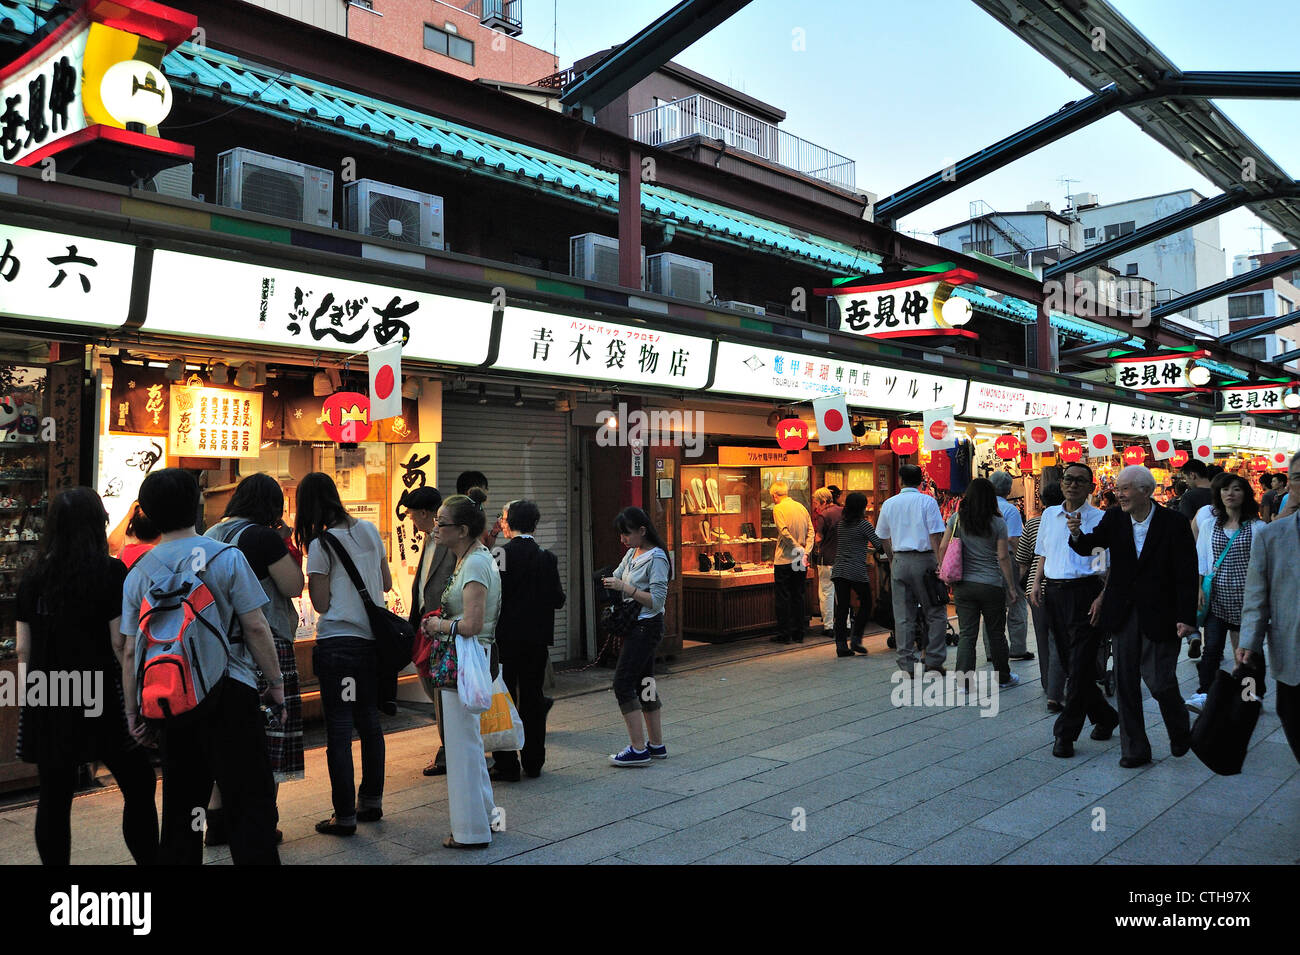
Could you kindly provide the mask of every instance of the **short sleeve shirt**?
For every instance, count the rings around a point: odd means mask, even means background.
[[[953,542],[959,542],[963,552],[962,583],[977,583],[995,586],[1005,586],[1005,579],[1002,574],[998,558],[998,541],[1008,539],[1008,526],[1001,517],[991,517],[991,534],[987,536],[976,536],[967,532],[961,525],[955,513],[948,524],[956,527]]]
[[[997,499],[1000,515],[1006,524],[1008,538],[1018,538],[1023,536],[1024,530],[1023,518],[1018,508],[1005,498],[999,497]]]
[[[501,585],[500,576],[495,560],[486,548],[478,543],[465,557],[457,568],[448,586],[443,606],[445,619],[457,620],[464,616],[464,586],[475,581],[487,588],[483,627],[476,636],[479,643],[486,647],[493,643],[501,604]]]
[[[330,580],[330,609],[317,617],[316,636],[318,640],[344,636],[373,639],[365,607],[347,571],[330,546],[320,539],[310,542],[307,559],[307,575],[327,575]],[[381,537],[373,523],[358,519],[350,528],[332,528],[326,531],[341,543],[355,565],[373,603],[381,607],[385,606],[382,570],[382,563],[386,558]]]

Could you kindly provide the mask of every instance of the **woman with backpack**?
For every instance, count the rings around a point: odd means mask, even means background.
[[[207,530],[205,536],[237,547],[244,554],[270,602],[264,612],[271,630],[284,684],[285,710],[278,723],[266,729],[268,752],[278,795],[278,784],[305,778],[301,699],[294,647],[299,615],[291,599],[302,596],[305,581],[299,556],[290,551],[280,530],[283,526],[284,496],[278,481],[263,472],[247,476],[239,483],[226,508],[222,520]],[[226,845],[226,829],[219,788],[214,787],[207,817],[206,846]],[[266,680],[259,680],[259,692],[265,692]],[[282,841],[282,833],[277,828],[276,841]]]
[[[317,617],[313,666],[319,682],[327,739],[327,765],[330,776],[334,816],[315,825],[317,832],[348,837],[356,833],[357,822],[372,822],[381,819],[386,747],[378,709],[378,652],[363,601],[336,549],[341,547],[355,566],[373,603],[382,608],[392,583],[383,541],[373,523],[351,517],[341,502],[335,482],[325,473],[314,472],[303,477],[296,494],[295,542],[307,555],[308,592]],[[361,743],[362,780],[355,791],[351,745],[354,726]]]
[[[962,556],[962,575],[952,588],[959,624],[959,639],[956,666],[960,679],[973,680],[981,616],[985,625],[993,664],[998,673],[1000,689],[1008,689],[1021,683],[1019,676],[1010,671],[1008,645],[1005,633],[1007,605],[1019,599],[1019,587],[1011,566],[1007,525],[1000,515],[994,486],[987,478],[975,478],[970,483],[955,514],[950,518],[939,552],[939,567],[944,567],[947,548],[960,545]]]
[[[107,514],[99,496],[89,488],[79,487],[59,492],[51,503],[38,555],[22,579],[17,596],[17,647],[19,663],[29,675],[62,673],[91,678],[76,705],[25,705],[20,713],[18,753],[24,761],[37,763],[40,789],[35,822],[35,838],[41,861],[47,865],[69,865],[71,846],[71,807],[82,762],[102,761],[113,775],[123,795],[122,833],[137,865],[156,863],[160,832],[154,798],[156,779],[149,757],[132,737],[138,716],[124,704],[121,668],[124,639],[119,628],[127,570],[120,560],[109,556],[106,534]]]
[[[868,546],[873,547],[877,555],[884,553],[884,546],[873,525],[865,516],[867,497],[863,492],[850,492],[837,528],[838,547],[831,572],[832,581],[835,589],[834,610],[834,636],[838,657],[848,657],[869,652],[862,644],[862,636],[872,611],[871,589],[867,565]],[[848,633],[847,619],[850,612],[850,592],[857,593],[860,607],[854,617],[851,642]]]

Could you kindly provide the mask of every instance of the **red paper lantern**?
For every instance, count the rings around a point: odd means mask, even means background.
[[[1021,452],[1021,442],[1014,435],[1008,434],[1004,434],[997,438],[994,445],[995,451],[998,457],[1007,460],[1011,460],[1019,456]]]
[[[807,424],[800,418],[791,417],[783,419],[777,424],[776,436],[779,447],[787,451],[799,451],[806,447],[809,440]]]
[[[1169,460],[1170,465],[1172,469],[1179,469],[1188,461],[1190,456],[1188,451],[1179,449],[1175,451]]]
[[[1126,465],[1139,465],[1143,464],[1146,458],[1146,450],[1140,446],[1135,445],[1127,447],[1123,452],[1122,459]]]
[[[1269,458],[1264,456],[1258,456],[1251,463],[1251,470],[1260,472],[1267,471],[1270,465]]]
[[[917,453],[919,441],[919,435],[915,429],[908,427],[896,429],[890,434],[890,447],[896,455],[905,456]]]
[[[330,440],[339,443],[359,443],[366,440],[372,429],[370,418],[370,401],[367,395],[355,392],[337,392],[327,397],[322,406],[322,414],[320,423]]]
[[[1074,440],[1068,440],[1062,443],[1060,450],[1060,455],[1062,462],[1071,463],[1081,460],[1084,455],[1084,450],[1081,444]]]

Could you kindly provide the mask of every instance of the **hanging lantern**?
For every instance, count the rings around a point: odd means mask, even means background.
[[[372,429],[370,418],[370,404],[368,395],[355,392],[335,392],[326,399],[322,406],[321,424],[328,437],[336,443],[359,443],[366,440]]]
[[[776,427],[776,438],[779,446],[785,451],[799,451],[807,446],[809,439],[807,423],[799,418],[791,417],[780,420]]]
[[[1175,450],[1169,460],[1171,468],[1176,470],[1180,468],[1189,461],[1190,455],[1187,450]]]
[[[1018,438],[1011,434],[1003,434],[996,439],[994,446],[995,452],[999,458],[1006,460],[1011,460],[1017,458],[1021,453],[1021,443]]]
[[[1261,472],[1267,471],[1270,466],[1269,458],[1265,456],[1260,456],[1253,459],[1250,466],[1252,471]]]
[[[919,437],[918,433],[914,428],[906,427],[893,430],[890,435],[890,447],[895,454],[901,456],[908,456],[916,453],[918,449]]]
[[[1066,440],[1061,444],[1060,451],[1060,457],[1063,462],[1068,463],[1073,463],[1082,459],[1084,455],[1084,450],[1082,446],[1078,441],[1072,440]]]
[[[1139,465],[1143,464],[1146,458],[1146,449],[1138,445],[1133,445],[1124,449],[1122,456],[1123,460],[1126,465]]]

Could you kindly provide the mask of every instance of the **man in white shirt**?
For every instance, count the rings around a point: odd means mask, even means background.
[[[995,490],[1000,515],[1007,525],[1008,548],[1017,582],[1022,578],[1024,570],[1015,559],[1015,553],[1024,530],[1023,518],[1019,509],[1007,499],[1013,484],[1011,476],[1007,471],[994,471],[989,478]],[[1024,661],[1034,659],[1034,653],[1028,650],[1027,642],[1028,624],[1028,602],[1018,600],[1007,607],[1007,635],[1010,661]]]
[[[1065,701],[1054,727],[1054,755],[1066,758],[1074,755],[1074,744],[1083,728],[1085,717],[1093,723],[1092,740],[1110,739],[1120,719],[1096,683],[1098,649],[1104,634],[1097,626],[1108,556],[1105,551],[1082,557],[1069,548],[1070,533],[1069,518],[1077,516],[1086,533],[1099,524],[1105,513],[1087,500],[1095,485],[1092,470],[1086,465],[1078,462],[1067,466],[1061,482],[1064,504],[1046,508],[1040,519],[1035,547],[1037,572],[1030,600],[1037,606],[1045,606],[1054,642],[1067,673]]]
[[[776,611],[778,634],[772,638],[774,642],[786,643],[797,642],[802,644],[807,618],[805,599],[809,562],[815,539],[815,534],[811,516],[803,505],[788,496],[788,484],[779,481],[772,484],[770,491],[773,503],[772,513],[778,536],[774,558],[774,576]]]
[[[882,539],[891,562],[892,597],[895,621],[895,636],[899,668],[910,675],[917,661],[914,639],[918,615],[926,627],[927,643],[924,654],[925,668],[943,674],[947,648],[946,642],[947,608],[946,604],[932,604],[926,582],[927,576],[935,576],[937,569],[937,553],[946,527],[935,499],[918,491],[923,478],[921,468],[908,464],[899,469],[902,491],[883,503],[876,529]]]

